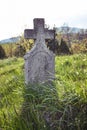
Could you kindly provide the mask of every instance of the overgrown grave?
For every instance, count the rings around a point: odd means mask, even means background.
[[[33,21],[34,25],[34,29],[25,29],[24,32],[24,38],[29,39],[34,39],[34,46],[30,51],[26,53],[24,57],[25,61],[25,70],[24,68],[25,74],[25,82],[27,87],[25,89],[24,105],[23,106],[21,116],[25,118],[31,125],[33,127],[36,129],[40,129],[39,127],[42,127],[42,123],[40,123],[40,126],[38,126],[38,125],[34,119],[38,118],[37,117],[36,114],[39,110],[38,116],[40,117],[37,120],[37,122],[41,120],[43,120],[42,122],[44,122],[44,125],[46,128],[45,124],[47,123],[48,125],[46,126],[49,127],[52,122],[52,115],[50,118],[51,113],[50,106],[55,105],[55,101],[56,102],[58,103],[57,98],[58,100],[58,97],[54,81],[55,77],[55,57],[54,53],[47,48],[46,43],[47,40],[51,40],[55,39],[55,30],[50,30],[52,29],[45,28],[45,22],[43,18],[35,18]],[[32,109],[30,109],[31,103],[32,105],[34,101],[34,105]],[[46,112],[45,108],[48,108],[47,112]],[[55,98],[53,98],[53,95],[55,95]],[[31,118],[34,121],[30,121]],[[27,110],[27,106],[29,107]],[[30,114],[33,113],[34,115]],[[36,113],[34,113],[35,110]],[[29,115],[29,117],[26,116]],[[34,111],[33,110],[34,107]]]

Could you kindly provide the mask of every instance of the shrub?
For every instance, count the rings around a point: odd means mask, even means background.
[[[0,44],[0,59],[1,59],[5,58],[6,54],[5,56],[5,52],[2,46]]]
[[[61,40],[60,49],[60,53],[65,54],[70,54],[70,52],[69,47],[68,47],[66,42],[62,39]]]
[[[14,56],[20,57],[18,56],[25,56],[23,55],[27,52],[26,51],[25,47],[19,44],[18,44],[15,49],[14,52]]]
[[[49,40],[47,44],[47,46],[49,49],[50,50],[54,52],[54,53],[58,53],[59,48],[59,44],[58,40],[54,39],[56,40]]]
[[[73,44],[71,48],[73,54],[76,53],[87,53],[87,48],[85,43],[80,43],[82,44]]]
[[[70,52],[69,47],[68,47],[66,42],[62,39],[61,38],[61,43],[59,45],[59,41],[56,39],[54,40],[50,40],[47,45],[47,46],[49,49],[50,50],[54,52],[56,54],[70,54]]]

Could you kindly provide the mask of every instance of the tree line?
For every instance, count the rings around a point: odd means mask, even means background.
[[[61,34],[56,34],[56,36],[54,40],[50,40],[46,41],[47,47],[57,55],[71,54],[76,53],[87,53],[87,38],[86,38],[81,41],[77,43],[75,43],[73,42],[72,44],[68,43],[70,42],[66,40],[68,39],[64,39],[62,35],[61,37]],[[24,39],[24,38],[23,34],[20,39],[17,43],[12,43],[4,44],[0,45],[0,59],[6,58],[14,56],[19,57],[23,57],[27,51],[31,50],[31,48],[32,48],[34,44],[34,40],[31,39],[29,40]]]

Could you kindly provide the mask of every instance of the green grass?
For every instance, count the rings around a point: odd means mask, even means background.
[[[79,55],[64,56],[60,56],[56,57],[55,61],[55,65],[56,79],[52,84],[46,85],[40,84],[36,84],[25,86],[24,81],[24,60],[21,58],[11,58],[3,60],[0,60],[0,130],[86,130],[87,128],[87,54],[77,54]]]

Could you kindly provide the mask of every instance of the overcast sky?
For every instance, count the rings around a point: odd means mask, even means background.
[[[66,23],[70,26],[74,27],[87,28],[87,0],[0,0],[0,40],[7,38],[8,38],[22,34],[25,28],[33,28],[33,19],[36,18],[45,18],[45,21],[47,25],[50,25],[50,27],[53,27],[55,23],[56,28],[57,27],[61,26],[65,23]]]

